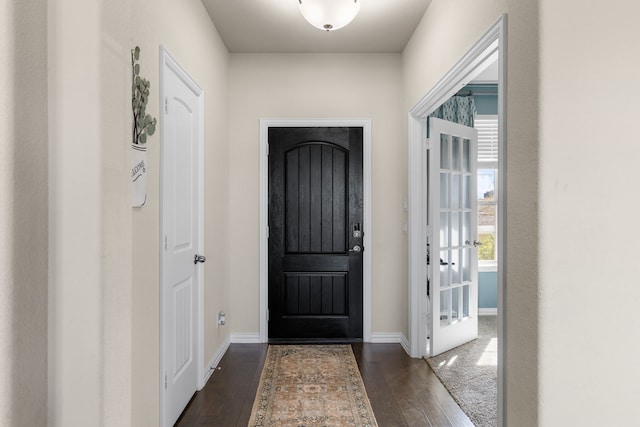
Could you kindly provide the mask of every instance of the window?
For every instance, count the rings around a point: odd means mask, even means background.
[[[498,181],[498,120],[497,115],[477,115],[474,126],[478,131],[478,169],[477,173],[478,221],[478,232],[477,241],[483,243],[478,249],[478,271],[497,271],[497,243]]]

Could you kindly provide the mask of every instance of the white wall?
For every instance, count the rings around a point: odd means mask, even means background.
[[[404,54],[406,100],[409,107],[433,85],[502,12],[508,12],[507,143],[506,318],[506,388],[505,393],[506,425],[531,426],[579,425],[584,426],[627,425],[636,417],[628,411],[640,400],[640,374],[631,360],[640,348],[636,338],[640,324],[636,311],[640,300],[640,290],[633,278],[633,264],[640,232],[636,226],[638,205],[635,174],[640,149],[631,127],[640,111],[637,107],[639,59],[636,45],[640,32],[635,22],[640,6],[633,1],[591,3],[587,8],[579,1],[515,0],[488,2],[434,0]],[[453,20],[462,31],[453,34],[445,29]]]
[[[508,95],[507,120],[507,164],[506,297],[505,324],[506,361],[505,366],[507,386],[505,391],[506,425],[537,426],[538,367],[537,358],[538,333],[537,272],[538,263],[537,240],[537,132],[537,3],[529,0],[487,1],[460,0],[456,1],[433,0],[403,55],[406,110],[414,106],[463,56],[503,13],[508,12],[508,68],[507,91]]]
[[[205,101],[205,222],[205,254],[208,260],[205,264],[205,367],[229,336],[229,327],[216,328],[217,311],[229,309],[228,285],[229,280],[226,244],[228,237],[228,167],[227,110],[228,103],[227,80],[228,54],[200,1],[136,0],[133,4],[134,25],[133,44],[141,46],[142,53],[141,64],[144,76],[151,81],[152,87],[148,111],[160,120],[159,99],[159,45],[163,45],[204,91]],[[159,366],[159,185],[160,141],[159,132],[148,142],[149,188],[146,206],[133,210],[133,398],[134,413],[133,426],[158,426]]]
[[[149,140],[149,182],[147,206],[132,210],[130,179],[131,74],[130,51],[136,44],[142,48],[142,74],[152,82],[148,112],[159,118],[159,45],[164,45],[205,90],[205,186],[205,246],[207,253],[205,296],[205,364],[228,340],[228,329],[216,329],[215,312],[228,307],[227,284],[228,278],[225,247],[228,199],[227,98],[227,53],[201,2],[194,0],[180,2],[135,0],[51,0],[49,6],[48,54],[51,59],[49,76],[50,146],[50,241],[51,259],[49,309],[49,426],[157,426],[159,422],[159,162],[160,142],[157,133]]]
[[[576,0],[562,1],[540,0],[540,22],[539,211],[540,224],[539,241],[540,265],[539,285],[540,303],[540,402],[539,406],[540,426],[579,425],[583,426],[628,425],[638,422],[634,410],[640,401],[640,372],[634,358],[640,351],[638,308],[640,304],[640,289],[635,270],[640,232],[637,226],[640,194],[637,174],[640,145],[635,127],[640,110],[637,100],[640,93],[640,56],[638,52],[640,4],[636,1],[592,2],[588,7]]]
[[[372,332],[400,332],[407,335],[406,238],[402,232],[403,213],[402,201],[406,194],[406,161],[405,148],[406,120],[402,112],[401,60],[399,54],[232,54],[230,64],[230,219],[231,307],[229,317],[233,333],[258,333],[259,326],[259,119],[264,118],[372,118],[372,231],[373,245]]]
[[[206,362],[229,334],[212,326],[217,309],[227,309],[233,332],[258,332],[258,122],[259,118],[371,117],[373,126],[373,323],[373,332],[406,332],[406,240],[402,234],[402,200],[406,193],[406,113],[504,11],[509,13],[507,204],[506,419],[508,425],[624,425],[630,421],[629,409],[640,400],[640,372],[632,366],[640,323],[636,314],[640,291],[633,278],[633,262],[638,240],[635,174],[639,147],[632,131],[617,137],[637,115],[639,30],[634,20],[640,11],[636,1],[585,4],[572,0],[560,4],[552,0],[434,0],[403,55],[233,55],[227,71],[228,56],[199,1],[100,0],[0,1],[0,138],[8,143],[0,145],[0,398],[0,423],[44,426],[48,386],[49,426],[154,426],[158,424],[158,137],[151,138],[149,205],[132,213],[129,206],[129,49],[138,43],[143,49],[142,69],[152,82],[150,112],[158,116],[158,44],[164,44],[206,92],[207,220],[207,303]],[[49,136],[48,172],[46,158],[47,132]],[[47,295],[49,332],[46,336]]]
[[[440,0],[432,0],[422,20],[404,50],[402,56],[403,66],[405,105],[404,109],[408,112],[442,77],[473,45],[500,16],[505,10],[505,0],[485,0],[481,1],[465,0],[444,1]]]
[[[0,425],[45,427],[47,412],[47,229],[47,151],[46,12],[46,2],[38,0],[20,1],[0,0],[0,286]]]
[[[128,0],[104,2],[97,0],[53,0],[48,3],[49,104],[51,141],[49,155],[50,243],[49,312],[49,426],[122,425],[130,425],[131,403],[131,230],[128,150],[129,128],[129,89],[130,10]]]

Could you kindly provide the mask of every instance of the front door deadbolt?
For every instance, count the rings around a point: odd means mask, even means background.
[[[354,226],[353,233],[353,237],[356,238],[362,238],[363,236],[363,230],[362,232],[360,223],[356,223]]]

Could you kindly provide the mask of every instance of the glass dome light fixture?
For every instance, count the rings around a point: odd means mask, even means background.
[[[334,31],[348,25],[356,16],[360,9],[360,0],[298,0],[299,4],[299,9],[303,16],[309,23],[315,27],[325,31]]]

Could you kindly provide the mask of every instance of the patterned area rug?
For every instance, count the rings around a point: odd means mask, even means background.
[[[274,345],[269,348],[248,427],[378,427],[354,356],[350,345]]]

